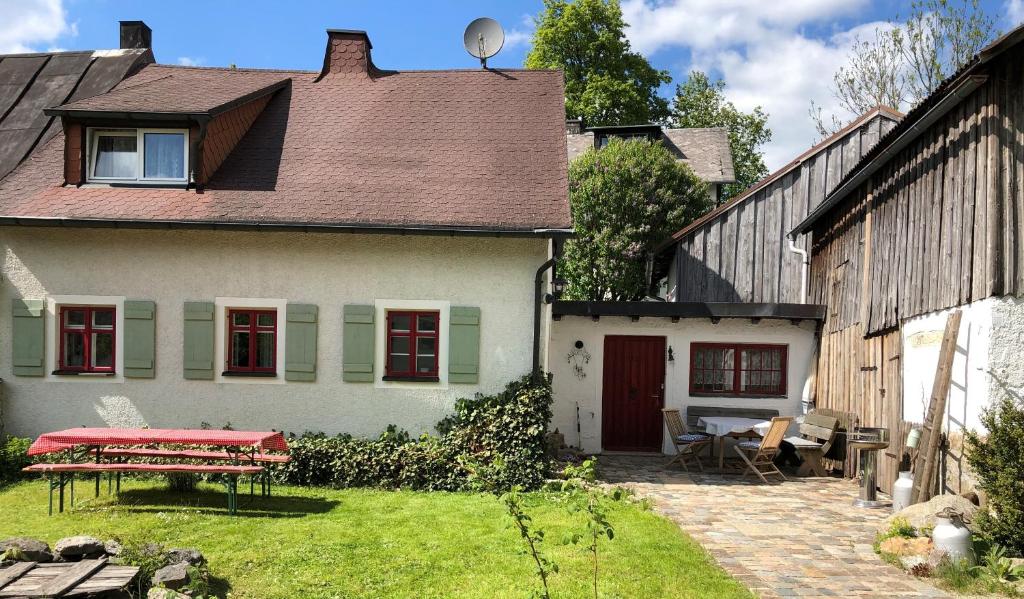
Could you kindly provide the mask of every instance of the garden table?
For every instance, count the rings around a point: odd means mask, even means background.
[[[763,436],[771,426],[771,421],[761,419],[737,417],[713,417],[709,416],[698,418],[698,426],[703,427],[705,432],[719,438],[719,472],[724,471],[724,459],[725,455],[724,446],[726,437],[739,438],[747,438],[757,436]]]

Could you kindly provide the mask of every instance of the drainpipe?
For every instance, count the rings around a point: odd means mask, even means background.
[[[800,299],[799,303],[806,304],[808,272],[809,264],[807,251],[797,247],[792,236],[787,236],[788,246],[789,250],[801,257],[801,278]]]
[[[555,258],[551,258],[542,264],[536,272],[534,286],[534,320],[532,370],[532,376],[534,380],[538,379],[540,375],[540,347],[541,325],[541,314],[543,298],[542,289],[544,273],[555,265],[557,261]]]

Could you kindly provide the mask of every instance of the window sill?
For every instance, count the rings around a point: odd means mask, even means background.
[[[418,376],[386,376],[382,377],[382,381],[403,382],[416,382],[435,383],[440,382],[439,377],[435,376],[430,377]]]
[[[53,370],[51,374],[61,376],[74,376],[97,377],[112,377],[116,375],[116,373],[112,371],[94,372],[71,370],[58,370]]]
[[[700,392],[690,391],[689,394],[692,397],[714,397],[725,398],[748,399],[784,399],[788,398],[788,394],[743,393]]]
[[[267,378],[273,378],[277,377],[277,372],[255,372],[233,371],[223,371],[221,376],[230,377],[244,377]]]

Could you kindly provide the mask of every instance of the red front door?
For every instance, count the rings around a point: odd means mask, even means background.
[[[665,360],[666,338],[654,336],[605,336],[604,348],[602,418],[602,446],[605,451],[641,451],[660,452],[662,445],[663,417],[661,412],[664,396]]]

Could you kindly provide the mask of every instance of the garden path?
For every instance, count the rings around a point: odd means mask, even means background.
[[[834,478],[793,478],[780,484],[765,485],[736,475],[686,474],[677,466],[664,468],[665,457],[599,456],[599,472],[604,481],[634,489],[637,494],[652,499],[656,510],[671,519],[707,549],[718,563],[760,597],[773,599],[783,597],[946,597],[950,595],[881,561],[871,548],[878,523],[888,515],[888,510],[869,510],[851,506],[858,489],[853,481]]]

